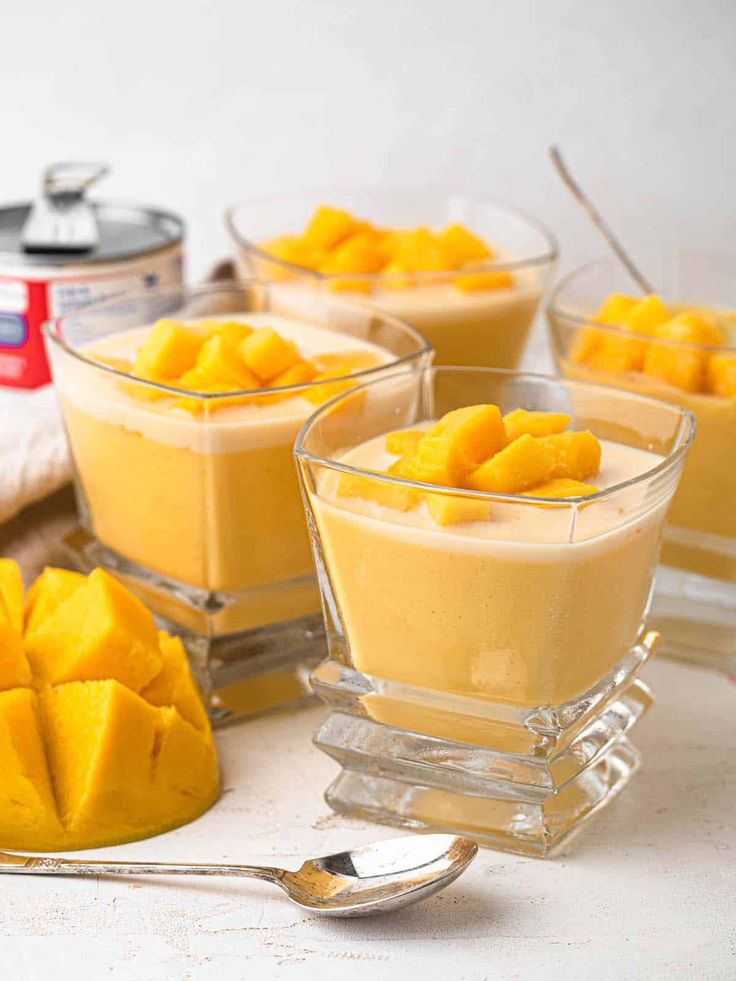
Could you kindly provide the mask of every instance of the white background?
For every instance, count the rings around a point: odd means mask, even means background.
[[[26,0],[5,6],[2,22],[0,200],[26,198],[34,191],[41,166],[55,158],[103,158],[115,166],[103,195],[172,207],[190,219],[190,273],[198,278],[227,245],[220,214],[228,203],[249,195],[336,183],[437,183],[505,198],[534,212],[560,236],[565,267],[601,250],[596,237],[558,182],[545,156],[548,143],[558,141],[576,172],[635,252],[662,242],[718,247],[736,239],[732,189],[736,173],[735,96],[736,4],[731,0],[486,0],[308,0],[125,2]]]

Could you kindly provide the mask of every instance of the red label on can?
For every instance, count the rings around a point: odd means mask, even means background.
[[[0,384],[18,387],[37,387],[50,381],[50,374],[45,352],[41,326],[48,316],[47,299],[47,284],[43,281],[38,282],[0,277]]]

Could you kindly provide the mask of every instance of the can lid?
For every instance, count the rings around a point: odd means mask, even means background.
[[[170,212],[142,207],[92,202],[99,230],[99,243],[87,253],[76,255],[25,251],[22,242],[22,231],[31,209],[31,202],[0,207],[0,261],[19,266],[60,266],[96,264],[134,258],[158,251],[181,241],[184,234],[184,220]]]

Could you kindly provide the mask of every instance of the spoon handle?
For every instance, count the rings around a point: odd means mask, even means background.
[[[267,867],[240,865],[212,864],[148,863],[135,862],[119,863],[100,861],[84,861],[68,860],[55,857],[35,856],[0,852],[0,873],[42,875],[188,875],[211,876],[238,876],[255,878],[280,883],[284,874],[283,870]]]
[[[644,294],[650,294],[655,292],[652,286],[633,261],[611,228],[571,174],[562,158],[557,146],[551,146],[548,151],[552,161],[563,182],[586,213],[591,221],[598,229],[604,237],[613,251]]]

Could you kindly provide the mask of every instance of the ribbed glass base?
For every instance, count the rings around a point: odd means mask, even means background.
[[[652,648],[657,636],[650,632],[606,679],[579,699],[560,706],[524,709],[401,686],[369,677],[335,661],[323,661],[312,677],[313,687],[334,710],[315,737],[315,744],[339,762],[342,771],[326,792],[326,800],[334,809],[367,819],[411,829],[430,828],[467,834],[492,847],[543,858],[573,835],[624,787],[639,765],[639,756],[626,735],[651,704],[651,692],[635,675]]]

